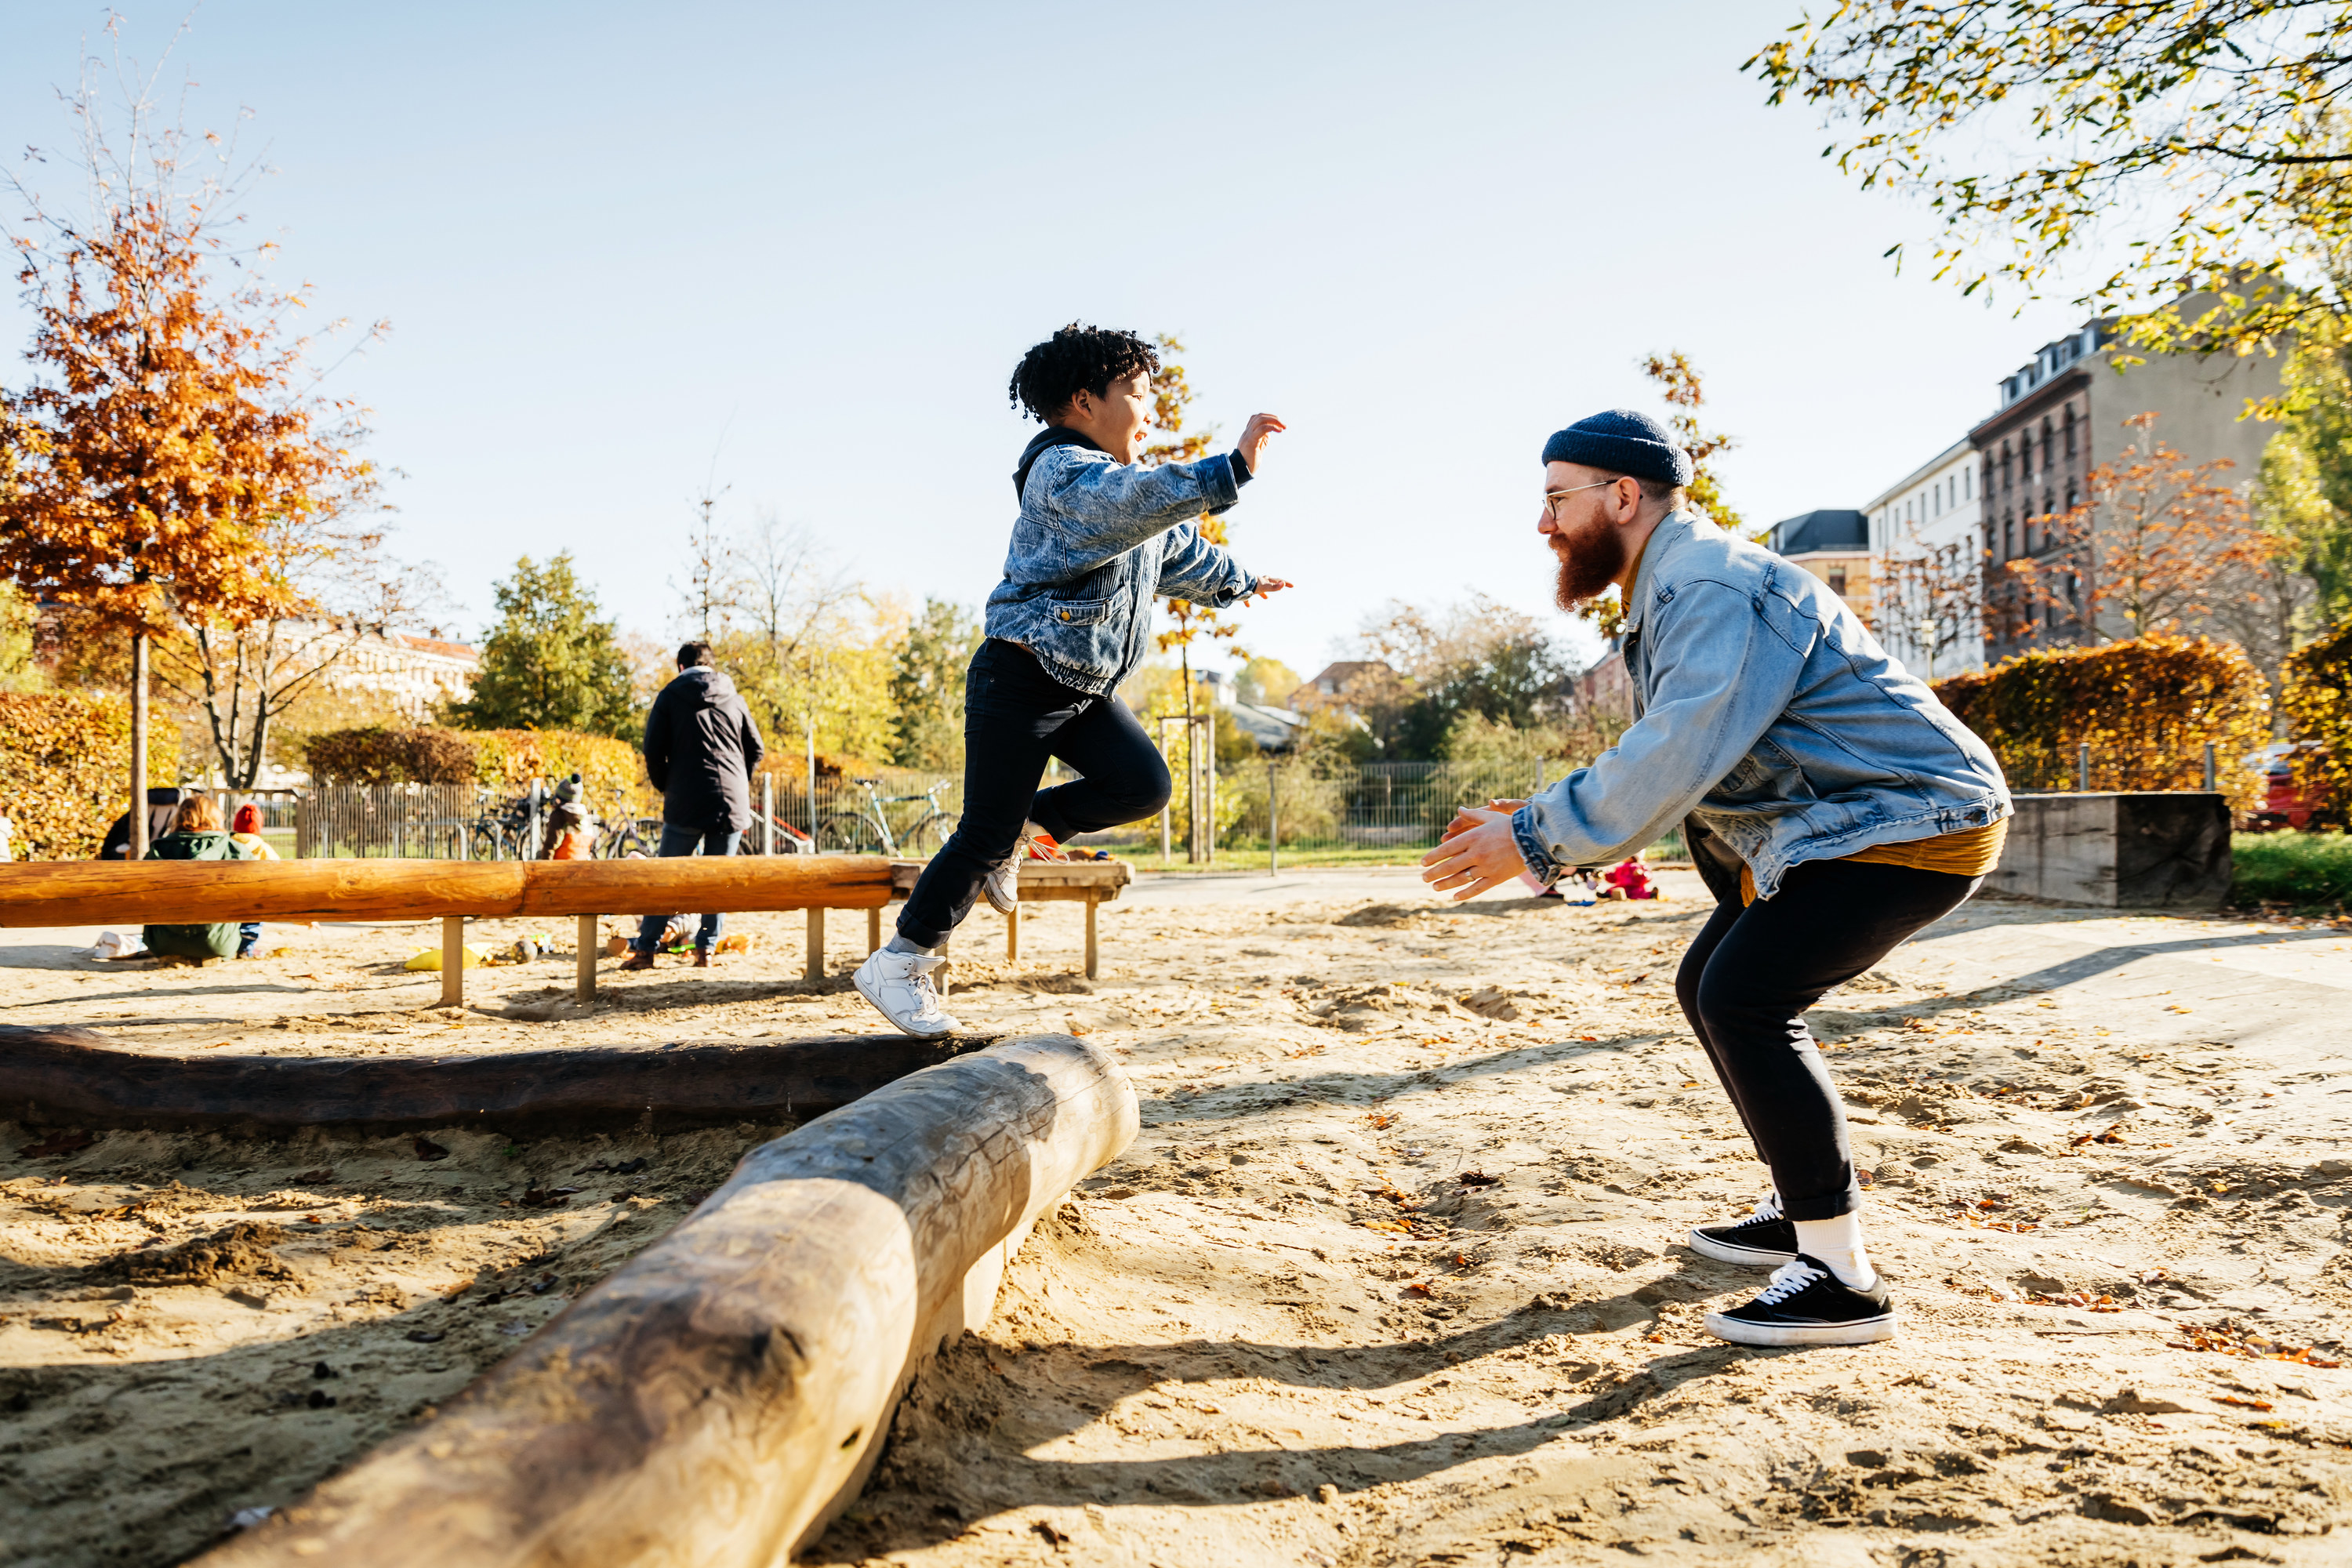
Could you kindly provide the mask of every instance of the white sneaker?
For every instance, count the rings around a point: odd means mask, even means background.
[[[943,1008],[930,975],[947,961],[941,956],[890,952],[886,949],[870,953],[854,974],[854,983],[860,994],[898,1029],[919,1038],[936,1038],[958,1032],[963,1026]]]
[[[1019,872],[1023,861],[1027,858],[1032,842],[1045,830],[1033,821],[1025,821],[1011,854],[989,871],[983,880],[982,890],[989,903],[1000,913],[1012,914],[1017,910]]]

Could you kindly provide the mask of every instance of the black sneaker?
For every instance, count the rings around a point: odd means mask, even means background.
[[[1801,1254],[1796,1259],[1775,1272],[1769,1286],[1746,1306],[1706,1315],[1706,1331],[1732,1342],[1758,1346],[1797,1346],[1857,1344],[1890,1339],[1895,1334],[1895,1315],[1883,1278],[1865,1290],[1847,1287],[1822,1262]]]
[[[1709,1258],[1750,1267],[1777,1267],[1793,1261],[1799,1255],[1794,1226],[1780,1215],[1774,1195],[1766,1194],[1748,1219],[1734,1223],[1697,1227],[1689,1233],[1687,1244],[1695,1251]]]

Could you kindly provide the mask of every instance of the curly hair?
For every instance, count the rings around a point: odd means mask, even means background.
[[[1106,396],[1110,384],[1140,371],[1150,374],[1160,371],[1158,353],[1151,343],[1133,332],[1071,323],[1058,330],[1051,338],[1028,349],[1018,364],[1009,383],[1009,399],[1040,421],[1051,423],[1082,389],[1097,397]]]

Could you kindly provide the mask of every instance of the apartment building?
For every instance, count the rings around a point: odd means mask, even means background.
[[[1932,679],[1983,667],[1981,505],[1978,454],[1971,440],[1961,438],[1872,500],[1865,508],[1875,584],[1872,626],[1889,653],[1924,679]]]

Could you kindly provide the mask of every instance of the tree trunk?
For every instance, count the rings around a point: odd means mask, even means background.
[[[459,1127],[520,1135],[647,1126],[664,1129],[717,1125],[763,1116],[805,1121],[848,1104],[906,1075],[989,1043],[985,1036],[928,1042],[892,1035],[826,1036],[787,1041],[605,1045],[531,1050],[399,1057],[182,1055],[127,1049],[105,1035],[83,1028],[0,1026],[0,1101],[12,1120],[42,1126],[97,1130],[131,1129],[286,1136],[314,1126],[379,1134]]]
[[[127,860],[142,860],[148,851],[147,761],[149,721],[149,637],[143,628],[132,633],[131,801]]]
[[[855,1497],[881,1450],[899,1394],[940,1344],[989,1318],[1008,1257],[1075,1182],[1120,1153],[1139,1131],[1137,1092],[1109,1055],[1076,1039],[1044,1035],[1013,1041],[921,1071],[747,1154],[726,1184],[671,1231],[578,1300],[432,1418],[393,1434],[376,1451],[201,1559],[206,1568],[510,1568],[566,1563],[616,1568],[764,1568],[783,1563]]]

